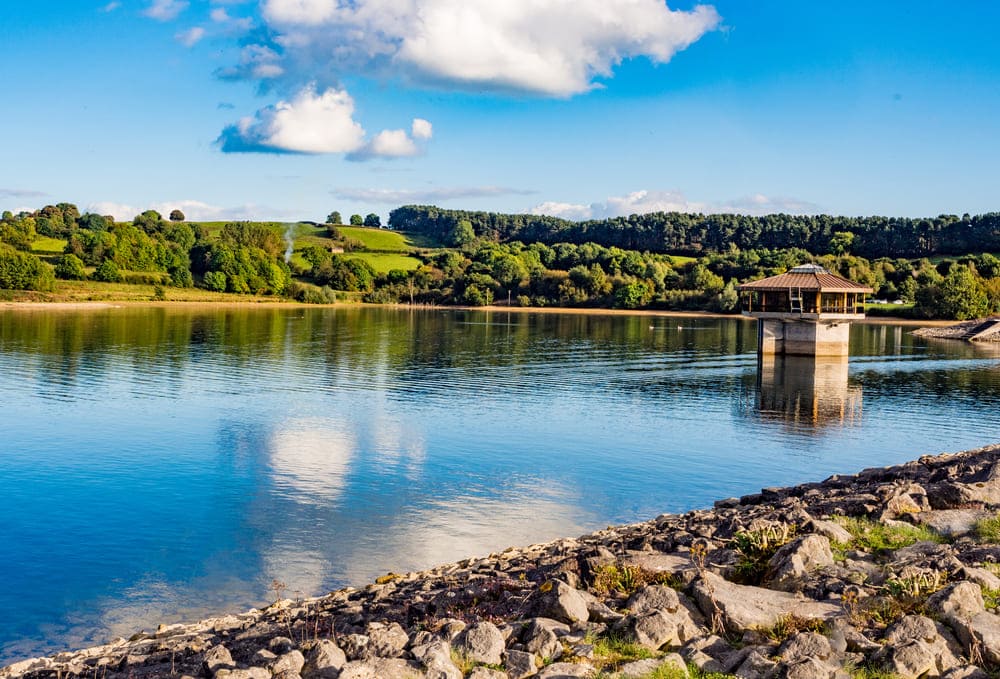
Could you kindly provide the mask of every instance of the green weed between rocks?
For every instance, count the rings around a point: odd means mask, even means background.
[[[1000,589],[992,589],[981,585],[981,590],[985,606],[989,610],[995,610],[1000,607]]]
[[[641,567],[625,564],[617,564],[604,566],[597,570],[593,577],[592,588],[600,594],[611,594],[616,592],[624,596],[629,596],[645,586],[651,584],[659,584],[678,589],[682,587],[680,580],[671,573],[650,571]]]
[[[884,554],[923,541],[941,543],[945,541],[943,537],[930,529],[922,526],[904,525],[889,525],[858,517],[837,516],[833,519],[846,529],[852,536],[852,547],[876,554]]]
[[[988,543],[1000,543],[1000,513],[992,517],[986,518],[975,523],[975,532],[980,541]]]
[[[686,672],[674,666],[667,666],[661,667],[649,673],[641,675],[638,679],[735,679],[735,675],[716,673],[708,673],[704,672],[693,665],[688,665]],[[599,672],[594,679],[616,679],[621,676],[617,673],[613,672],[608,673],[604,672]]]
[[[826,624],[821,620],[803,618],[791,613],[779,618],[773,626],[761,628],[757,630],[771,640],[780,644],[798,633],[807,631],[823,633]]]
[[[760,584],[765,574],[770,560],[780,547],[788,543],[795,534],[795,526],[783,523],[775,523],[759,529],[741,531],[735,534],[729,545],[738,553],[737,562],[734,567],[736,579],[745,584],[756,585]]]

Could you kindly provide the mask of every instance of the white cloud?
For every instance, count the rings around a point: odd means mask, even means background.
[[[589,205],[559,202],[544,202],[530,209],[530,213],[548,215],[576,221],[592,219],[600,219],[655,212],[712,213],[733,213],[759,215],[778,213],[805,214],[820,212],[818,205],[792,198],[770,197],[761,194],[715,203],[689,201],[681,191],[656,191],[640,190],[621,196],[607,198],[604,202],[596,202]]]
[[[48,195],[47,193],[41,191],[26,189],[4,188],[0,188],[0,198],[39,198]]]
[[[173,209],[181,209],[188,221],[260,220],[293,221],[301,218],[301,214],[289,209],[277,208],[264,205],[250,204],[228,207],[218,206],[192,199],[184,199],[169,201],[156,201],[142,208],[133,205],[109,201],[90,203],[85,211],[103,215],[112,215],[116,221],[129,221],[147,209],[155,210],[166,218]]]
[[[219,7],[210,11],[210,17],[214,22],[221,23],[229,22],[231,18],[228,14],[227,9]]]
[[[352,160],[365,160],[378,157],[385,158],[395,158],[418,156],[423,150],[416,140],[425,141],[433,137],[433,126],[429,121],[417,118],[412,122],[410,135],[404,129],[386,130],[378,133],[369,143],[348,157]]]
[[[339,188],[331,190],[331,195],[342,199],[368,203],[389,204],[405,204],[442,202],[450,200],[486,197],[505,195],[528,195],[536,192],[528,190],[496,186],[482,186],[478,187],[444,187],[428,189],[393,189],[371,188]]]
[[[188,30],[180,32],[175,35],[176,40],[187,47],[191,47],[198,43],[205,36],[206,32],[204,28],[200,27],[194,27]]]
[[[169,21],[174,19],[189,6],[188,0],[153,0],[151,4],[143,12],[144,15],[159,21]]]
[[[366,72],[402,71],[428,83],[495,91],[514,90],[552,96],[568,96],[593,89],[598,79],[610,77],[621,60],[641,56],[662,64],[719,25],[720,17],[712,7],[700,5],[689,11],[673,11],[661,0],[411,0],[358,0],[348,3],[337,0],[263,0],[263,17],[285,51],[286,70],[312,78],[323,72],[341,74],[359,69]]]
[[[308,86],[290,101],[281,101],[258,111],[254,117],[247,117],[225,130],[219,140],[224,152],[290,152],[311,154],[330,153],[349,153],[362,148],[365,132],[361,125],[353,119],[354,101],[345,90],[330,89],[318,94],[313,86]]]
[[[110,2],[102,7],[100,11],[105,13],[109,13],[114,11],[121,7],[121,3],[116,0],[111,2]]]
[[[414,118],[411,129],[413,138],[424,140],[428,140],[432,138],[433,134],[433,126],[429,121],[419,118]]]
[[[313,86],[307,86],[290,101],[282,101],[259,110],[253,117],[246,117],[225,129],[217,141],[224,152],[239,152],[323,154],[344,153],[352,160],[366,160],[374,158],[394,158],[414,156],[423,151],[417,140],[424,141],[432,137],[432,123],[422,119],[414,119],[412,127],[413,135],[402,129],[382,131],[366,142],[364,129],[354,118],[354,101],[346,90],[331,88],[319,94]]]

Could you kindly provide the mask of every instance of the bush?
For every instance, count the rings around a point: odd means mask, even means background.
[[[48,291],[52,290],[54,286],[54,277],[52,268],[43,262],[37,256],[24,252],[20,252],[7,245],[0,244],[0,288],[25,290]]]
[[[105,259],[97,268],[93,275],[93,280],[104,282],[123,282],[123,277],[116,263],[110,259]]]
[[[58,278],[68,280],[86,280],[86,272],[84,263],[80,258],[72,254],[66,254],[61,257],[55,269],[55,274]]]
[[[220,271],[209,271],[204,276],[204,284],[207,289],[219,292],[224,292],[227,288],[227,283],[228,283],[226,274]]]

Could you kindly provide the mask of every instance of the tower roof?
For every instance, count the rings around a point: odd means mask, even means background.
[[[872,288],[831,273],[821,266],[814,264],[805,264],[794,267],[783,274],[745,283],[739,286],[740,290],[756,291],[785,290],[796,288],[801,290],[827,292],[869,293],[874,292]]]

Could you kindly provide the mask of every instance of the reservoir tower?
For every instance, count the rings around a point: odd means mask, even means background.
[[[871,288],[831,273],[824,268],[814,264],[804,264],[793,268],[783,274],[739,285],[742,314],[758,319],[758,351],[759,355],[847,356],[850,325],[852,321],[864,318],[864,297],[873,292]]]

